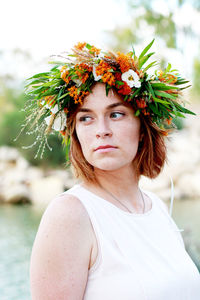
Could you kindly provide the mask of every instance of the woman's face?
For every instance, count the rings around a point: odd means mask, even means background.
[[[116,170],[126,166],[132,166],[132,162],[135,157],[137,152],[140,133],[140,119],[134,116],[133,109],[124,105],[124,102],[116,92],[109,91],[108,97],[106,95],[105,88],[105,84],[101,83],[97,83],[93,88],[91,93],[86,97],[83,104],[78,111],[76,115],[76,133],[81,146],[84,157],[93,167],[103,170]]]

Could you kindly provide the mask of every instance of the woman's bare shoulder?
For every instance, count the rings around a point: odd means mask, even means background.
[[[91,225],[90,221],[89,216],[84,206],[79,199],[75,196],[71,194],[64,193],[55,197],[50,203],[47,207],[42,217],[41,221],[41,225],[44,220],[48,221],[48,219],[57,224],[62,222],[67,226],[81,225],[82,230],[83,229],[90,229]]]
[[[72,195],[64,194],[53,199],[46,209],[42,217],[32,250],[30,270],[31,280],[31,287],[32,299],[78,299],[82,299],[87,279],[92,247],[92,236],[90,230],[90,221],[86,211],[79,199]]]

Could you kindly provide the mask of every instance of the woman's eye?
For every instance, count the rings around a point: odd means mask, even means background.
[[[78,119],[82,122],[88,122],[92,119],[91,118],[90,116],[83,116]]]
[[[112,112],[111,115],[112,118],[116,119],[121,117],[122,116],[126,114],[119,112]]]

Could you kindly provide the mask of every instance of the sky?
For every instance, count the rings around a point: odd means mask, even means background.
[[[2,6],[0,22],[1,30],[1,43],[4,48],[18,47],[31,52],[35,55],[49,55],[55,52],[62,51],[71,46],[78,41],[88,40],[92,43],[102,43],[102,32],[105,30],[113,30],[117,24],[124,22],[127,17],[127,8],[124,1],[118,0],[103,0],[99,1],[91,0],[59,0],[55,1],[49,0],[5,0]]]
[[[0,71],[4,73],[9,72],[13,73],[17,72],[20,78],[29,76],[33,71],[40,72],[49,58],[50,55],[57,54],[70,49],[75,44],[79,41],[86,41],[99,47],[104,49],[106,43],[104,31],[114,29],[116,25],[124,24],[128,21],[127,12],[127,7],[124,0],[103,0],[99,1],[93,0],[59,0],[55,1],[51,0],[5,0],[1,6],[0,29],[0,50],[4,53],[3,58],[4,60],[0,67]],[[13,57],[11,50],[16,48],[20,49],[31,54],[33,62],[25,61],[23,57],[19,55],[16,56],[16,60],[11,64]]]
[[[1,6],[0,29],[0,50],[4,53],[0,71],[15,73],[24,78],[35,72],[44,71],[44,65],[52,54],[56,54],[70,49],[75,44],[79,41],[86,41],[102,49],[107,49],[108,37],[105,33],[105,31],[113,30],[117,26],[129,24],[133,15],[130,14],[125,0],[55,0],[5,0]],[[186,5],[184,9],[175,11],[175,21],[177,24],[177,28],[186,22],[190,24],[198,31],[200,30],[200,17],[195,13],[190,5]],[[179,69],[186,69],[190,63],[191,56],[191,51],[195,51],[195,44],[190,47],[184,47],[184,57],[175,51],[171,50],[171,58],[169,52],[167,54],[170,58],[173,65],[174,61]],[[169,14],[168,4],[174,5],[172,0],[158,0],[155,4],[154,9],[165,14]],[[16,48],[20,49],[31,54],[33,62],[27,61],[21,56],[16,54],[16,59],[13,64],[13,56],[11,59],[11,50]],[[157,41],[154,50],[164,53],[165,49],[161,43]],[[144,46],[151,41],[153,32],[149,28],[149,40],[144,40]],[[142,28],[141,35],[146,33],[147,28]],[[184,39],[179,41],[184,44]],[[143,44],[139,49],[142,50]]]

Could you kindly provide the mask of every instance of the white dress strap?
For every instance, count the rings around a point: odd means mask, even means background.
[[[172,218],[173,201],[174,201],[174,187],[173,180],[171,176],[172,175],[168,175],[170,176],[171,184],[171,198],[170,205],[170,209],[169,213]]]
[[[171,218],[172,216],[173,205],[174,199],[174,187],[173,180],[171,176],[172,175],[168,175],[170,176],[171,184],[171,196],[170,207],[170,211],[169,212]],[[181,232],[185,230],[183,229],[177,229],[176,231],[177,231]]]

